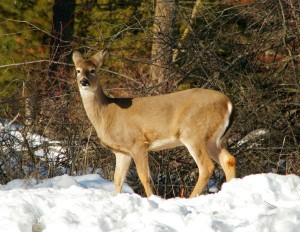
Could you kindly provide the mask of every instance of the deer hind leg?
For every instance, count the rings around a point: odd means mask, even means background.
[[[149,197],[153,194],[152,191],[150,183],[150,173],[148,160],[148,156],[147,149],[143,148],[145,147],[140,147],[140,149],[134,149],[133,153],[132,151],[132,156],[135,163],[139,178],[142,183],[145,190],[146,196]]]
[[[227,182],[236,177],[236,160],[226,149],[222,148],[219,153],[217,162],[219,162],[225,173],[226,179]]]
[[[211,142],[209,146],[209,151],[215,161],[220,164],[225,173],[226,179],[227,182],[236,177],[236,159],[224,148],[218,147],[217,143]]]
[[[128,155],[121,153],[115,153],[116,159],[116,164],[114,176],[115,191],[117,194],[120,193],[124,182],[126,178],[127,173],[131,162],[132,157]]]
[[[205,146],[194,145],[186,143],[184,143],[188,150],[194,159],[198,167],[199,171],[199,176],[196,184],[190,196],[190,198],[195,197],[201,194],[206,186],[208,181],[210,178],[213,172],[214,168],[215,167],[213,162],[209,155]]]

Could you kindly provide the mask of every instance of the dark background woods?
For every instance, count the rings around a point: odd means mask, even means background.
[[[6,119],[25,126],[17,129],[22,135],[22,140],[12,136],[7,128],[0,130],[0,185],[16,178],[33,177],[38,179],[66,173],[79,175],[84,173],[99,172],[106,178],[113,179],[114,156],[100,146],[94,131],[86,117],[76,87],[70,55],[76,49],[88,55],[104,48],[109,50],[100,78],[108,95],[114,97],[155,95],[195,87],[211,88],[224,92],[234,101],[237,109],[235,121],[228,140],[229,151],[238,159],[237,172],[240,177],[254,173],[271,172],[282,174],[300,174],[300,156],[299,152],[300,130],[299,62],[300,58],[300,5],[296,0],[236,1],[177,1],[173,0],[139,1],[100,0],[96,1],[59,0],[51,1],[43,0],[15,1],[4,0],[0,2],[0,117],[2,121]],[[196,165],[185,149],[179,148],[158,153],[151,153],[150,159],[153,185],[157,194],[167,197],[189,194],[197,178]],[[136,192],[144,194],[133,165],[127,180]],[[30,141],[29,133],[39,134],[51,139],[56,143],[44,142],[37,145]],[[225,180],[221,169],[217,169],[210,184],[220,184]],[[56,145],[60,146],[60,156],[52,157],[50,152]],[[41,147],[45,151],[41,157],[36,154]]]

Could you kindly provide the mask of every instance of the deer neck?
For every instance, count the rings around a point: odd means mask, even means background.
[[[81,89],[80,88],[80,93],[83,103],[86,112],[88,117],[95,128],[101,128],[101,121],[103,111],[107,105],[108,103],[108,99],[106,95],[104,93],[100,85],[96,90],[92,91]]]

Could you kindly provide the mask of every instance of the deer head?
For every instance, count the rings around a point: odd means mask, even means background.
[[[98,71],[102,64],[103,64],[103,60],[106,54],[106,52],[104,51],[100,51],[90,58],[90,59],[86,60],[82,57],[81,53],[77,52],[73,52],[73,61],[76,67],[77,82],[80,90],[90,91],[93,92],[97,90],[99,86],[99,79],[97,76]]]

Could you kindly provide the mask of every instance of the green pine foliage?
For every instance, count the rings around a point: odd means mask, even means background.
[[[18,0],[14,1],[6,0],[0,1],[0,55],[1,65],[17,64],[42,59],[47,59],[49,50],[49,34],[51,31],[51,13],[52,1],[42,0],[34,0],[26,1]],[[28,67],[22,66],[12,66],[10,67],[0,69],[0,96],[6,96],[13,93],[20,88],[20,83],[24,80],[31,78]]]

